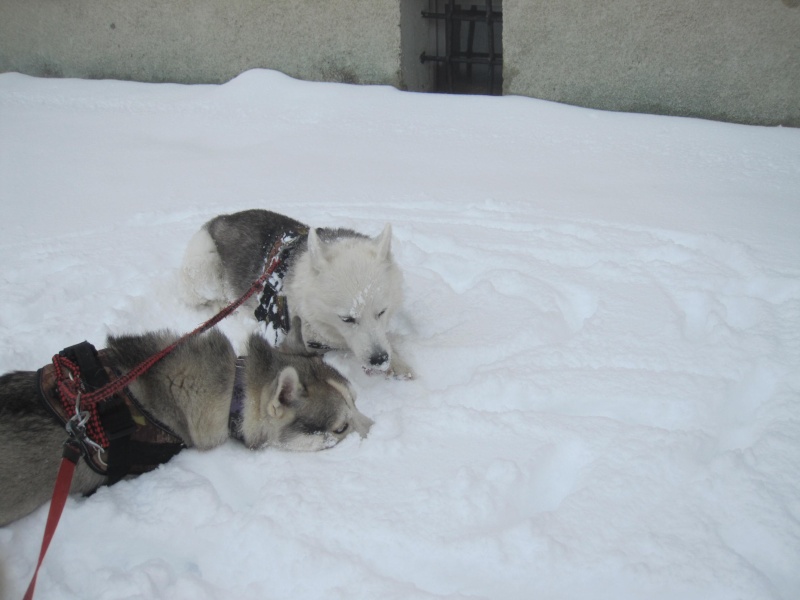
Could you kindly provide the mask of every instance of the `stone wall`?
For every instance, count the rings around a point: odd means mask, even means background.
[[[800,0],[604,0],[504,0],[504,92],[609,110],[681,115],[767,125],[778,124],[800,126]]]

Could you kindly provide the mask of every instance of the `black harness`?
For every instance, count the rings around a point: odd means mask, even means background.
[[[291,263],[291,259],[301,240],[307,237],[309,228],[297,228],[284,234],[276,243],[279,248],[277,253],[273,250],[269,256],[277,256],[278,260],[271,275],[266,281],[254,314],[257,320],[264,323],[264,335],[273,347],[278,347],[288,334],[291,327],[291,318],[286,297],[281,293],[285,276]],[[318,341],[305,341],[306,347],[323,353],[333,348]],[[269,258],[265,262],[265,269],[269,268],[271,262]]]
[[[266,337],[274,347],[278,347],[289,331],[291,324],[291,319],[287,302],[285,296],[281,294],[284,278],[291,263],[291,257],[302,239],[306,238],[308,234],[308,228],[298,228],[286,232],[277,242],[280,246],[276,256],[278,261],[269,277],[265,282],[263,290],[259,298],[259,303],[255,310],[255,316],[258,321],[264,323]],[[265,269],[269,268],[271,262],[269,256],[265,261]],[[269,250],[265,248],[265,257]]]
[[[168,461],[186,446],[179,436],[145,409],[127,386],[121,392],[85,410],[86,435],[78,439],[85,461],[93,471],[108,478],[109,486],[128,475],[135,475],[147,472]],[[60,351],[59,355],[67,359],[76,366],[85,392],[90,392],[101,388],[120,376],[115,370],[105,365],[106,351],[97,352],[93,345],[85,341]],[[52,363],[37,371],[37,380],[40,398],[44,406],[63,427],[75,417],[75,409],[58,394],[56,366]]]

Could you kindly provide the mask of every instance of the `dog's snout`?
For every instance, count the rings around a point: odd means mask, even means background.
[[[377,352],[372,354],[370,358],[370,362],[371,366],[378,367],[384,365],[388,362],[389,358],[388,353],[384,351],[385,352]]]

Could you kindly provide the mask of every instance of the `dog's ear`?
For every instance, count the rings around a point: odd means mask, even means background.
[[[387,223],[383,231],[375,240],[378,256],[380,260],[389,260],[391,249],[392,231],[391,224]]]
[[[308,235],[308,250],[311,260],[311,264],[314,269],[321,272],[325,267],[327,262],[324,246],[316,232],[316,228],[310,228]]]
[[[297,395],[300,386],[299,375],[293,366],[287,366],[279,374],[277,386],[271,397],[266,399],[267,406],[262,408],[262,414],[266,414],[270,418],[278,420],[284,417],[287,408],[292,404]]]

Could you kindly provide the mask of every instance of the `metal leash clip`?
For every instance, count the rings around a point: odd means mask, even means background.
[[[89,456],[92,449],[100,453],[105,452],[104,448],[89,437],[86,432],[86,425],[91,416],[89,412],[80,410],[81,391],[76,394],[75,413],[66,423],[65,428],[71,439],[75,440],[80,445],[83,456]]]

